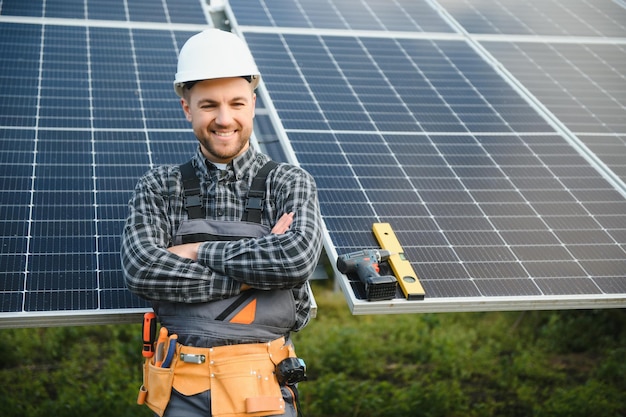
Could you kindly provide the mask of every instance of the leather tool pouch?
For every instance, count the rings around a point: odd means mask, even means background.
[[[275,367],[266,352],[265,354],[252,354],[241,357],[233,357],[216,362],[213,366],[213,372],[211,380],[212,417],[257,416],[263,416],[285,414],[285,405],[280,388],[274,372]]]
[[[275,374],[276,365],[289,356],[296,356],[291,344],[286,345],[283,337],[268,343],[227,346],[212,349],[211,384],[212,412],[213,417],[231,417],[281,415],[285,413],[285,402]]]
[[[165,377],[163,368],[156,368],[158,377],[165,390],[168,383],[170,392],[172,387],[182,394],[190,396],[209,390],[211,391],[211,408],[213,417],[256,417],[285,414],[285,401],[275,374],[276,365],[288,357],[295,357],[293,346],[285,343],[284,337],[268,343],[246,344],[204,348],[178,345],[173,365],[173,381],[169,376]],[[169,393],[160,396],[158,404],[153,408],[147,398],[147,405],[160,416],[159,409],[166,406]],[[181,357],[203,358],[197,362],[185,362]],[[156,369],[151,366],[147,371],[151,372]],[[149,376],[148,384],[153,379]]]
[[[143,385],[140,391],[138,402],[143,401],[153,411],[158,415],[162,416],[170,399],[174,374],[174,370],[172,367],[168,368],[156,367],[149,358],[144,362],[143,375]]]
[[[211,389],[212,378],[210,377],[208,349],[189,346],[185,346],[178,344],[176,354],[177,361],[174,365],[175,367],[173,384],[172,385],[175,390],[186,396],[191,396]],[[197,362],[186,362],[183,360],[179,360],[181,354],[186,355],[191,355],[197,358],[203,358]]]

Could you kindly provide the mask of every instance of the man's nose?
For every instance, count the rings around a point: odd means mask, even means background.
[[[218,115],[217,113],[216,121],[219,125],[226,126],[232,123],[233,117],[232,110],[226,106],[220,106],[218,110]]]

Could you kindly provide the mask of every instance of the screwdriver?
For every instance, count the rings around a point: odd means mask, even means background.
[[[147,358],[151,358],[154,354],[154,343],[156,336],[156,316],[154,312],[148,312],[144,314],[142,329],[142,334],[143,342],[142,355]]]
[[[159,333],[159,336],[157,341],[156,348],[155,367],[161,367],[163,361],[165,357],[165,348],[168,343],[168,331],[165,327],[161,326]]]
[[[169,368],[171,364],[176,350],[177,338],[178,338],[176,334],[174,334],[169,337],[169,344],[165,358],[162,363],[161,367],[165,368]]]

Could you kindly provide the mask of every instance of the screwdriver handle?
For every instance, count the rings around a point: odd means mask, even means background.
[[[155,367],[161,367],[162,363],[165,358],[165,349],[168,342],[168,331],[166,327],[161,326],[158,339],[156,345]]]
[[[153,357],[154,353],[154,344],[156,337],[156,314],[153,312],[148,312],[144,314],[142,329],[142,336],[143,342],[142,355],[147,358]]]

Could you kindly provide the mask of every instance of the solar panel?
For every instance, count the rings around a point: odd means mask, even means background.
[[[118,3],[91,1],[85,7],[62,2],[14,2],[3,2],[0,19],[0,44],[3,62],[0,77],[2,84],[0,123],[2,135],[0,182],[2,191],[0,233],[2,243],[0,305],[2,323],[7,326],[109,322],[143,311],[149,306],[125,289],[119,264],[119,238],[126,212],[126,203],[138,177],[153,164],[182,162],[195,148],[193,139],[180,116],[180,109],[170,93],[172,75],[175,71],[177,49],[187,37],[206,26],[203,10],[196,1],[177,1],[160,9],[145,2]],[[128,22],[129,28],[121,28],[117,20]],[[90,20],[74,21],[87,16]]]
[[[597,6],[591,14],[588,4],[550,3],[483,2],[479,8],[463,2],[430,3],[457,36],[415,33],[418,25],[410,32],[388,34],[394,29],[375,23],[354,25],[340,7],[332,9],[347,29],[344,33],[320,30],[329,26],[307,17],[305,9],[296,1],[290,26],[302,27],[300,31],[282,27],[279,18],[285,10],[282,2],[262,3],[263,12],[249,17],[243,12],[250,2],[232,2],[234,13],[261,66],[270,97],[300,164],[314,174],[319,184],[324,218],[333,248],[338,254],[378,245],[371,232],[372,222],[388,222],[392,224],[427,293],[424,301],[404,301],[400,295],[391,302],[373,303],[364,300],[358,282],[338,276],[353,313],[588,307],[594,305],[623,306],[625,285],[624,218],[623,144],[624,94],[623,84],[624,41],[606,36],[624,36],[618,17],[625,12],[616,4]],[[590,150],[597,142],[608,147],[597,153]],[[389,10],[399,10],[406,2],[393,2]],[[568,9],[565,16],[552,16],[556,11]],[[583,22],[584,31],[571,21]],[[598,37],[577,39],[562,36]],[[590,31],[595,23],[602,29]]]
[[[249,44],[263,75],[256,120],[258,139],[273,157],[298,163],[316,177],[326,231],[326,251],[332,263],[337,254],[379,246],[371,231],[374,222],[390,222],[427,293],[424,300],[406,301],[401,295],[384,302],[365,301],[360,282],[337,273],[336,277],[354,314],[626,306],[626,117],[626,11],[620,2],[548,1],[378,1],[233,0],[225,7],[229,21]],[[119,264],[119,238],[126,213],[126,203],[138,177],[153,165],[186,162],[196,145],[171,88],[178,49],[190,35],[211,24],[211,8],[196,0],[139,1],[4,1],[0,6],[0,144],[0,327],[131,321],[149,306],[125,289]]]

